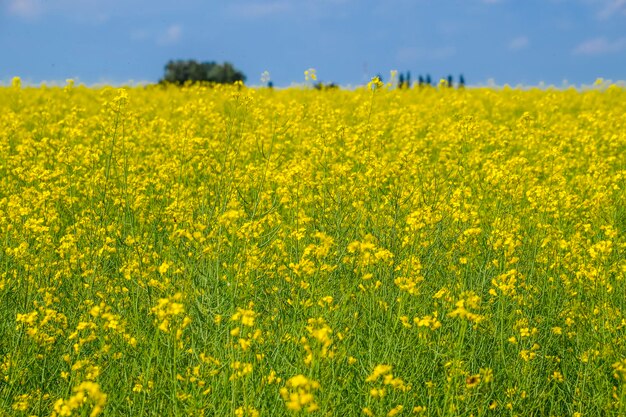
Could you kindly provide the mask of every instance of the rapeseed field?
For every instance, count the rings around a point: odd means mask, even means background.
[[[615,86],[587,90],[413,88],[397,90],[375,82],[356,90],[254,89],[238,86],[136,87],[132,88],[26,87],[17,79],[0,93],[0,415],[13,416],[599,416],[626,416],[626,90]]]

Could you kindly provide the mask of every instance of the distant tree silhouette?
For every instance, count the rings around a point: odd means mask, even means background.
[[[420,74],[417,79],[417,85],[420,87],[428,86],[432,86],[432,80],[430,75],[428,74],[424,76]],[[452,75],[448,75],[447,77],[441,79],[440,84],[441,86],[454,87],[454,81]],[[457,88],[464,88],[466,83],[464,76],[460,74],[458,83]],[[405,83],[407,86],[411,86],[410,76],[410,72],[406,72],[408,73],[404,77]]]
[[[334,82],[327,84],[322,82],[318,82],[313,85],[313,86],[316,90],[325,91],[323,90],[328,90],[339,89],[339,86],[335,83]]]
[[[407,71],[407,73],[401,73],[399,74],[397,87],[400,89],[406,88],[410,88],[411,86],[411,75],[410,71]]]
[[[220,64],[213,62],[198,62],[194,60],[170,60],[165,66],[165,72],[164,77],[158,82],[163,83],[171,83],[181,85],[187,82],[204,82],[228,84],[238,81],[245,81],[246,77],[243,73],[235,68],[231,63],[227,62]]]

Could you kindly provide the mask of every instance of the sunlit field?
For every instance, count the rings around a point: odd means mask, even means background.
[[[251,89],[241,86],[94,88],[69,85],[65,87],[24,87],[16,80],[0,90],[0,416],[16,416],[524,416],[625,416],[626,408],[626,90],[615,86],[579,91],[427,87],[398,90],[374,83],[355,90]]]

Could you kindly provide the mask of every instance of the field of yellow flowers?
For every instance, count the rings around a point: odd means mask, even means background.
[[[389,416],[626,416],[626,90],[613,86],[589,91],[431,88],[396,90],[375,83],[355,90],[251,89],[241,86],[137,87],[133,88],[25,87],[18,80],[0,90],[0,416]]]

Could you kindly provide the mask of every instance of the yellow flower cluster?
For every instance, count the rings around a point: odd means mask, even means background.
[[[392,370],[392,366],[388,365],[377,365],[369,376],[364,380],[369,383],[377,382],[379,378],[382,382],[383,386],[389,386],[390,388],[399,390],[404,392],[410,390],[411,386],[406,384],[402,379],[393,375]],[[373,397],[381,397],[385,395],[385,388],[377,389],[373,388],[370,392]]]
[[[30,313],[16,314],[16,320],[18,324],[18,329],[23,328],[28,336],[37,343],[50,349],[57,339],[57,337],[62,336],[67,326],[67,318],[64,314],[50,308],[46,308],[42,306],[38,306],[38,308]]]
[[[183,315],[185,311],[183,303],[177,302],[182,300],[182,293],[177,293],[170,298],[160,298],[156,306],[152,307],[151,311],[155,316],[155,325],[157,325],[159,330],[165,333],[169,333],[173,322],[181,321],[180,323],[176,323],[176,339],[180,339],[182,335],[182,331],[191,323],[191,318]],[[184,316],[180,321],[178,320],[178,316]]]
[[[472,291],[462,293],[459,299],[455,304],[455,309],[447,314],[450,317],[456,317],[468,320],[468,321],[478,323],[484,320],[484,316],[473,312],[479,309],[481,300],[479,296]]]
[[[107,395],[101,392],[99,384],[89,381],[84,381],[73,389],[74,394],[66,400],[62,399],[57,400],[54,405],[54,410],[51,415],[54,417],[68,417],[72,415],[74,411],[80,409],[86,404],[91,403],[91,410],[89,414],[90,417],[95,417],[101,414],[107,401]]]
[[[235,345],[242,350],[245,351],[249,349],[253,341],[262,342],[262,331],[259,329],[252,330],[246,328],[252,328],[254,325],[256,314],[252,309],[247,309],[237,308],[237,311],[231,316],[231,321],[236,322],[240,322],[243,327],[237,326],[230,330],[230,336],[237,338]],[[253,304],[250,304],[250,308],[252,308]]]
[[[304,410],[308,412],[318,411],[319,407],[315,400],[314,392],[320,388],[320,384],[316,381],[310,379],[301,374],[290,378],[286,381],[286,386],[280,389],[280,394],[284,401],[287,409],[298,412]]]
[[[318,74],[309,68],[304,86],[285,89],[219,85],[151,86],[132,88],[86,87],[70,81],[64,86],[30,87],[16,78],[0,92],[0,415],[102,415],[287,416],[299,413],[348,416],[459,415],[626,415],[626,315],[624,297],[626,273],[626,89],[603,83],[582,90],[424,87],[394,89],[377,79],[357,89],[313,89]]]
[[[311,346],[311,342],[308,338],[303,336],[300,341],[302,344],[307,354],[303,361],[307,365],[311,365],[315,357],[319,359],[324,358],[334,358],[335,353],[331,346],[333,342],[331,336],[333,332],[326,322],[325,319],[320,317],[316,319],[312,318],[308,319],[307,325],[305,328],[310,337],[316,342],[313,348]]]

